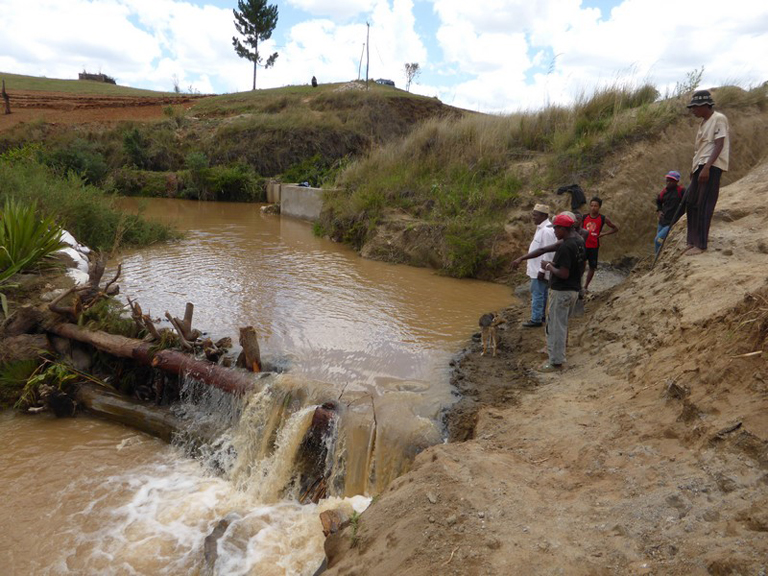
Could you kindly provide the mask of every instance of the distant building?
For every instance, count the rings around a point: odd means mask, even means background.
[[[115,79],[102,73],[96,74],[92,74],[85,72],[81,72],[83,73],[79,73],[79,80],[88,80],[106,83],[112,84],[116,84]]]
[[[380,79],[375,80],[376,83],[381,85],[385,85],[395,87],[395,82],[391,80],[387,79],[380,78]]]

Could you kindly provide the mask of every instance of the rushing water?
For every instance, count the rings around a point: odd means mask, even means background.
[[[508,287],[439,277],[430,271],[364,260],[344,247],[314,236],[308,223],[262,214],[256,205],[154,200],[145,203],[146,215],[171,222],[188,233],[183,241],[122,254],[121,291],[159,318],[167,310],[180,317],[187,301],[195,303],[195,326],[237,341],[238,327],[253,325],[258,332],[263,360],[286,370],[240,407],[241,419],[222,442],[236,457],[221,475],[170,446],[121,427],[84,417],[71,420],[3,415],[0,421],[0,485],[4,488],[0,508],[0,564],[3,574],[203,574],[202,541],[223,517],[231,522],[218,544],[217,574],[311,575],[323,557],[319,513],[330,508],[363,509],[369,497],[405,469],[416,451],[440,439],[439,413],[453,400],[448,382],[448,359],[476,328],[479,314],[511,303]],[[328,399],[340,399],[343,409],[328,464],[334,468],[329,499],[305,507],[296,503],[296,486],[291,484],[292,463],[316,406]]]

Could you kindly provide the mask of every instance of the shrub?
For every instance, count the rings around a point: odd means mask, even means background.
[[[67,176],[61,176],[45,165],[29,160],[9,162],[3,154],[0,158],[0,201],[14,197],[21,202],[37,206],[42,213],[55,214],[56,223],[69,231],[81,242],[95,249],[111,250],[119,240],[127,246],[141,246],[173,238],[178,235],[167,226],[115,208],[114,200],[98,187],[85,183],[82,178],[70,172]]]
[[[57,169],[63,174],[71,170],[81,176],[86,181],[92,184],[98,184],[102,182],[108,173],[108,167],[103,155],[95,144],[81,138],[75,138],[73,141],[61,147],[54,148],[49,152],[41,152],[42,160],[47,164]]]
[[[285,182],[308,182],[311,187],[321,187],[327,183],[332,182],[338,173],[347,162],[347,158],[334,161],[319,154],[316,154],[295,164],[283,173],[281,178]]]
[[[146,152],[148,146],[145,138],[137,128],[133,127],[125,132],[123,136],[123,146],[125,153],[133,164],[135,166],[139,168],[147,168],[149,163]]]
[[[4,203],[3,211],[0,215],[0,284],[15,274],[44,264],[47,257],[64,246],[60,239],[62,230],[50,217],[39,218],[33,205],[19,202],[6,196]]]
[[[206,186],[213,194],[214,199],[220,201],[261,202],[266,200],[264,184],[263,179],[258,178],[249,166],[239,163],[228,167],[218,166],[208,169],[206,177]]]

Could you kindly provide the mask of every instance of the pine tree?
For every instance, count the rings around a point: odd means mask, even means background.
[[[256,89],[257,66],[263,61],[258,51],[258,42],[269,40],[276,25],[278,17],[278,10],[276,5],[267,5],[266,0],[238,0],[238,9],[233,10],[236,31],[244,38],[242,42],[237,37],[233,37],[233,46],[239,57],[252,61],[254,65],[253,78],[253,90]],[[278,56],[277,51],[267,58],[264,67],[268,68],[273,66]]]

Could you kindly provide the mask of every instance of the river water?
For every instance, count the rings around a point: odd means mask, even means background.
[[[219,542],[215,574],[312,575],[323,557],[319,514],[324,509],[363,510],[371,497],[407,468],[416,451],[441,440],[440,413],[453,399],[448,381],[449,359],[476,328],[479,315],[511,304],[510,290],[503,286],[441,277],[428,270],[364,260],[345,247],[314,236],[308,223],[261,213],[258,205],[151,200],[139,202],[145,215],[172,223],[187,233],[183,241],[122,253],[111,265],[122,262],[121,294],[136,300],[156,318],[166,311],[181,317],[186,301],[195,303],[194,324],[216,338],[229,335],[236,342],[240,326],[256,327],[264,363],[285,370],[242,408],[241,422],[229,433],[228,446],[234,446],[239,458],[223,476],[174,447],[123,427],[82,416],[70,421],[5,414],[0,417],[0,533],[0,565],[4,574],[203,574],[203,540],[223,517],[231,524]],[[328,399],[340,399],[346,406],[336,447],[337,489],[318,505],[297,505],[294,491],[286,490],[291,461],[311,419],[314,406]],[[290,397],[304,400],[279,426],[270,415]],[[277,438],[268,450],[253,450],[265,433]]]

